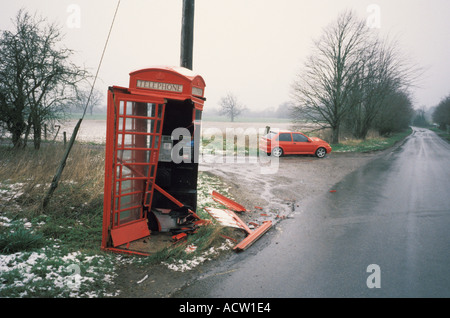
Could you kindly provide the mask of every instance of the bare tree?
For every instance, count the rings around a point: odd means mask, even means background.
[[[96,89],[92,90],[92,95],[90,95],[90,91],[86,90],[79,90],[77,95],[77,99],[75,102],[73,110],[83,111],[85,107],[89,111],[90,115],[92,115],[95,108],[96,108],[101,105],[101,103],[104,99],[103,93]],[[87,104],[89,100],[89,105],[87,105]]]
[[[304,70],[293,83],[292,92],[294,103],[293,111],[294,121],[309,120],[323,127],[332,129],[332,143],[339,143],[339,132],[344,118],[357,101],[354,94],[359,80],[360,71],[362,67],[361,58],[362,53],[370,49],[370,44],[367,40],[370,36],[370,31],[363,20],[358,19],[351,10],[339,15],[337,20],[326,28],[321,38],[314,42],[314,51],[307,60],[304,66]]]
[[[87,72],[73,64],[68,60],[74,52],[61,46],[62,35],[59,27],[55,24],[50,24],[43,18],[33,16],[21,9],[16,16],[14,32],[3,31],[0,38],[0,105],[2,113],[0,120],[5,123],[12,136],[14,147],[19,147],[23,142],[22,136],[33,132],[34,147],[39,150],[43,125],[47,122],[55,118],[64,111],[66,105],[75,101],[77,94],[77,85],[87,77]]]
[[[414,82],[419,70],[404,57],[400,53],[398,49],[398,43],[379,40],[381,39],[375,35],[370,41],[370,49],[362,53],[360,61],[361,65],[360,71],[354,92],[354,96],[355,103],[346,116],[346,122],[347,126],[354,136],[361,139],[365,139],[369,131],[373,126],[375,120],[380,112],[389,112],[389,106],[387,97],[392,97],[400,92],[404,93]],[[405,117],[408,122],[409,118],[409,113],[405,111]]]
[[[293,83],[292,93],[295,104],[293,108],[294,121],[310,120],[324,128],[332,128],[332,143],[339,143],[339,131],[344,126],[351,131],[355,137],[365,139],[367,134],[379,112],[385,111],[385,99],[389,94],[400,90],[404,90],[411,85],[419,75],[419,69],[408,62],[406,58],[399,53],[397,43],[391,43],[386,40],[381,40],[376,31],[367,27],[365,20],[357,18],[353,12],[347,11],[338,16],[336,21],[325,29],[321,38],[314,42],[314,52],[307,60],[304,66],[304,70]]]
[[[227,95],[221,98],[219,102],[220,107],[221,105],[220,113],[221,115],[225,115],[229,117],[232,123],[235,119],[238,116],[246,109],[245,106],[240,103],[235,95],[231,93],[227,93]]]

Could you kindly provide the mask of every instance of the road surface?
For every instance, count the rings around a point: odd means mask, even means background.
[[[264,240],[259,240],[246,251],[234,255],[219,265],[208,270],[173,297],[245,298],[340,297],[450,297],[450,145],[428,129],[414,128],[412,133],[401,146],[350,174],[328,191],[293,212],[292,218],[284,221],[268,232]]]

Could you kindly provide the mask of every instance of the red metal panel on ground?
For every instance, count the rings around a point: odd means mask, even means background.
[[[111,235],[114,247],[145,237],[151,235],[147,223],[147,219],[142,219],[132,224],[129,224],[123,227],[116,228],[111,230]]]
[[[233,248],[233,249],[241,251],[246,249],[251,245],[257,240],[272,227],[272,222],[270,221],[266,221],[259,227],[250,234],[243,240]]]
[[[237,212],[245,212],[246,210],[246,208],[232,200],[215,191],[212,191],[212,196],[215,201],[220,203],[222,204],[231,210]]]

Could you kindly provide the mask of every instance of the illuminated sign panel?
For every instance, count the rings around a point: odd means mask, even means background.
[[[183,85],[170,83],[156,82],[140,80],[137,80],[137,85],[135,85],[139,88],[142,88],[158,90],[182,93],[183,89]]]

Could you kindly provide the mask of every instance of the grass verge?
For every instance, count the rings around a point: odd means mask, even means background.
[[[109,297],[118,295],[107,291],[114,290],[115,268],[127,264],[162,264],[168,266],[184,264],[184,269],[191,268],[206,258],[206,253],[210,259],[218,250],[227,248],[222,244],[226,241],[222,236],[227,230],[216,225],[200,228],[197,234],[190,236],[183,242],[146,258],[107,253],[100,250],[103,213],[104,149],[98,146],[75,144],[67,163],[60,182],[47,209],[42,212],[40,205],[61,159],[64,151],[63,145],[59,143],[45,143],[41,150],[25,149],[15,150],[0,146],[0,297],[8,298],[25,297]],[[198,209],[215,204],[209,194],[213,187],[227,196],[228,192],[219,179],[205,173],[199,172]],[[208,218],[207,213],[203,212],[198,214],[203,218]]]
[[[409,128],[401,132],[395,133],[388,137],[380,137],[372,138],[364,140],[360,140],[352,139],[344,141],[338,144],[331,144],[332,150],[334,152],[367,152],[384,150],[391,147],[411,134],[412,130],[413,129]]]
[[[448,142],[450,142],[450,133],[446,131],[440,129],[436,127],[435,127],[428,128],[433,131],[439,136],[443,139],[447,141]]]

